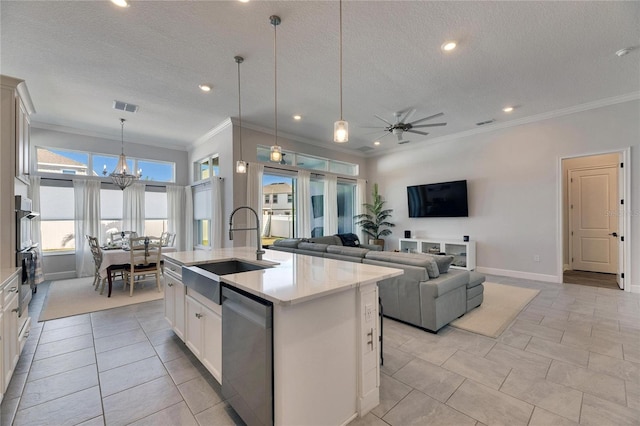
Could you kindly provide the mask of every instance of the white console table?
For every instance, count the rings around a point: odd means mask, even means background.
[[[475,241],[429,239],[401,238],[399,241],[399,248],[401,252],[420,253],[445,253],[454,257],[454,259],[451,265],[452,268],[472,270],[476,269],[476,245]]]

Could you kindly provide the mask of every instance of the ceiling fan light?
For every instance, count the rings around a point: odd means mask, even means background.
[[[238,160],[236,163],[236,173],[243,174],[245,174],[247,171],[247,164],[246,162],[242,160]]]
[[[334,142],[339,143],[344,143],[348,142],[348,122],[341,120],[334,122]]]
[[[112,3],[117,6],[122,8],[129,7],[129,3],[128,0],[111,0]]]
[[[282,159],[282,150],[280,146],[278,145],[272,145],[270,149],[270,161],[279,163]]]

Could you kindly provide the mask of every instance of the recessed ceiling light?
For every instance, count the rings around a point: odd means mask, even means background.
[[[112,3],[119,7],[129,7],[129,3],[128,0],[111,0]]]
[[[617,51],[614,53],[619,57],[621,57],[626,55],[632,51],[633,49],[634,51],[634,47],[627,47],[629,48],[624,48]]]
[[[247,3],[251,0],[237,0],[243,3]]]
[[[444,43],[443,43],[441,47],[442,50],[445,51],[451,51],[455,49],[457,45],[458,44],[454,41],[448,41]]]
[[[302,116],[300,115],[293,115],[293,119],[297,121],[300,121],[302,118]]]
[[[378,146],[382,143],[380,141],[376,141],[375,140],[374,145]]]
[[[514,109],[514,107],[508,106],[504,108],[503,107],[503,112],[508,113],[512,112]]]
[[[204,92],[210,92],[211,90],[211,85],[207,84],[200,84],[198,87]]]

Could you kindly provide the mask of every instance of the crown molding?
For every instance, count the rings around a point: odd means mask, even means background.
[[[398,148],[398,147],[391,148],[366,155],[369,158],[378,157],[393,152],[401,152],[415,149],[422,146],[433,145],[463,138],[479,134],[489,133],[495,131],[555,118],[608,106],[633,101],[640,100],[640,92],[632,92],[627,94],[603,99],[574,106],[504,122],[499,122],[485,126],[432,139],[420,144],[407,146]]]
[[[211,139],[214,136],[218,134],[224,130],[228,127],[233,124],[231,118],[227,118],[219,124],[212,128],[204,134],[198,138],[188,146],[188,150],[191,150],[204,143]]]
[[[100,132],[74,128],[65,126],[36,121],[32,121],[30,124],[32,128],[47,130],[77,135],[112,140],[116,140],[120,143],[120,138],[114,139],[114,135]],[[187,151],[185,146],[154,141],[154,143],[137,140],[132,140],[125,137],[124,140],[127,143],[156,147],[160,147],[180,151]]]

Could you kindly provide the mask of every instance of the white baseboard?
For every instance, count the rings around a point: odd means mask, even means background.
[[[514,278],[518,278],[531,280],[549,282],[558,283],[562,283],[562,277],[558,277],[555,275],[542,274],[527,272],[494,268],[482,267],[477,267],[476,270],[481,273],[488,274],[505,276]]]
[[[640,293],[640,285],[632,285],[634,284],[630,285],[630,292],[633,293]]]
[[[50,281],[65,279],[69,279],[76,278],[76,271],[62,271],[64,272],[49,273],[45,273],[44,276],[45,280],[52,280]]]

